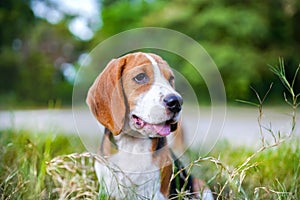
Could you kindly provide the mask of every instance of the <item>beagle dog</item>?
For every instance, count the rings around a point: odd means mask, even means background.
[[[149,199],[162,200],[172,198],[176,198],[179,192],[185,192],[187,198],[194,198],[213,199],[211,191],[203,185],[202,181],[193,178],[185,172],[184,168],[179,161],[175,157],[168,145],[167,136],[179,129],[180,116],[182,108],[183,100],[181,96],[174,88],[174,75],[168,64],[159,56],[154,54],[138,52],[126,55],[117,59],[110,61],[102,73],[98,76],[93,84],[89,89],[86,101],[91,111],[95,117],[105,128],[102,144],[100,150],[100,155],[106,160],[102,162],[98,161],[95,162],[95,170],[101,187],[107,194],[109,199]]]

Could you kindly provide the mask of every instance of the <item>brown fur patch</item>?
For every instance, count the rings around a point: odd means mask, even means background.
[[[159,65],[160,70],[161,72],[165,78],[173,88],[175,88],[174,77],[174,75],[171,69],[168,65]]]
[[[167,81],[169,81],[170,85],[174,88],[175,88],[174,81],[174,75],[172,70],[166,61],[164,60],[159,56],[155,54],[150,54],[152,53],[148,54],[153,58],[154,58],[157,63],[159,67],[160,71]]]
[[[122,78],[124,91],[125,95],[127,99],[129,110],[133,109],[136,103],[137,98],[144,93],[149,90],[154,81],[154,77],[152,65],[150,64],[144,64],[140,66],[138,66],[130,69],[127,69]],[[148,82],[144,84],[140,84],[133,80],[139,73],[144,73],[148,76],[149,80]]]
[[[154,162],[158,165],[161,170],[161,183],[160,192],[167,198],[169,194],[170,187],[170,183],[173,171],[173,166],[172,168],[173,162],[171,156],[170,151],[167,145],[167,141],[165,137],[163,138],[153,138],[152,141],[152,146],[153,158]]]
[[[108,64],[104,70],[97,78],[89,90],[86,102],[89,106],[91,111],[94,115],[98,121],[111,131],[114,135],[118,135],[121,131],[124,124],[124,120],[126,109],[124,100],[123,89],[121,83],[121,79],[122,73],[126,64],[126,59],[122,58],[113,60]]]

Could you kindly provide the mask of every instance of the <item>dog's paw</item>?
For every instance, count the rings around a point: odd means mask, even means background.
[[[202,200],[214,200],[213,194],[212,193],[210,189],[209,188],[205,188],[202,194]]]
[[[214,200],[214,198],[212,192],[209,188],[204,181],[196,178],[194,178],[193,181],[193,190],[198,193],[200,199],[201,198],[203,200]]]

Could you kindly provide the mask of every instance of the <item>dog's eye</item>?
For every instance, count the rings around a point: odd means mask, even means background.
[[[172,84],[170,85],[174,87],[174,78],[175,80],[174,76],[171,76],[169,79],[169,83]]]
[[[142,73],[138,74],[138,75],[134,77],[134,81],[140,84],[144,84],[148,82],[149,80],[149,78],[145,73]]]

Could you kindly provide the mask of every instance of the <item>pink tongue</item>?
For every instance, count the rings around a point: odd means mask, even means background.
[[[162,125],[152,125],[157,133],[162,136],[166,136],[170,134],[171,130],[171,129],[170,125],[164,124],[160,124]]]

